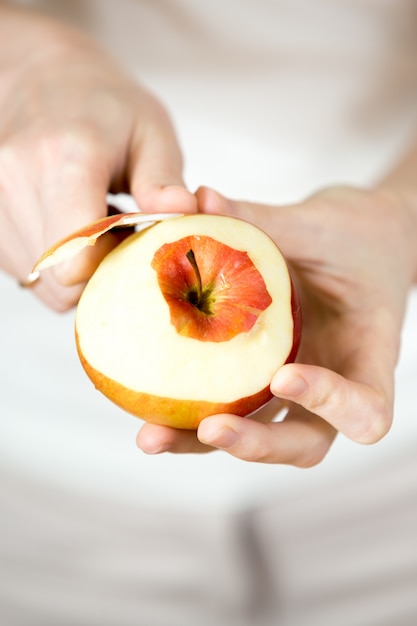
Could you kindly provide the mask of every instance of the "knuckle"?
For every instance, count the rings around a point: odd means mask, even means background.
[[[314,467],[320,464],[326,456],[329,450],[334,437],[329,438],[327,435],[320,434],[314,444],[310,443],[308,447],[304,449],[301,455],[293,463],[294,466],[302,469],[306,469]]]
[[[26,133],[24,140],[18,136],[11,137],[0,145],[0,190],[7,191],[17,187],[23,178],[23,166],[35,159],[40,168],[47,170],[55,170],[62,164],[74,166],[84,170],[86,166],[93,165],[97,166],[103,161],[97,158],[103,153],[103,140],[99,128],[92,123],[74,122],[65,126],[43,119],[33,124],[32,128]]]
[[[98,139],[95,131],[91,126],[86,126],[78,124],[64,128],[50,128],[38,138],[38,150],[41,158],[46,166],[56,166],[57,162],[81,163],[85,164],[95,159],[97,152]]]
[[[39,289],[39,295],[52,310],[57,313],[65,313],[74,308],[77,304],[81,294],[82,288],[81,286],[67,287],[61,285],[56,281],[47,279],[46,287],[40,284]]]
[[[339,422],[338,429],[355,442],[363,444],[373,444],[378,442],[389,432],[392,421],[393,408],[386,396],[381,393],[375,393],[371,399],[362,395],[356,396],[349,387],[345,387],[337,393],[334,389],[328,388],[323,389],[308,398],[307,402],[302,405],[311,412],[327,419],[331,416],[344,415],[350,414],[350,418],[345,418]],[[351,407],[348,412],[345,407]]]
[[[244,460],[253,463],[268,464],[276,462],[274,451],[271,447],[271,439],[258,438],[255,446],[253,442],[248,441],[241,446],[240,455],[237,455]]]
[[[77,302],[77,298],[71,295],[67,294],[64,292],[60,291],[59,295],[53,296],[48,302],[49,306],[57,313],[65,313],[72,309],[76,306]]]
[[[294,462],[294,466],[303,469],[308,469],[316,466],[320,464],[323,460],[326,455],[327,450],[316,449],[314,450],[309,450],[308,452],[304,452],[303,456],[301,458]]]
[[[272,462],[270,450],[265,447],[266,446],[262,446],[256,449],[252,449],[248,451],[245,451],[244,455],[242,458],[246,461],[253,463],[259,463],[264,464]]]
[[[333,389],[327,387],[314,392],[313,392],[308,399],[308,407],[307,403],[303,404],[309,411],[317,415],[321,415],[332,412],[335,410],[337,410],[339,401],[335,394]]]
[[[55,301],[50,305],[53,311],[58,314],[63,314],[71,310],[75,305],[75,303],[66,302],[61,300],[62,301]]]
[[[378,396],[368,414],[366,415],[364,420],[360,420],[361,425],[353,438],[359,443],[367,445],[376,443],[382,439],[389,431],[392,423],[392,408],[384,397]]]
[[[0,191],[4,193],[13,193],[15,190],[20,188],[22,176],[22,160],[18,149],[11,144],[4,144],[0,146]]]

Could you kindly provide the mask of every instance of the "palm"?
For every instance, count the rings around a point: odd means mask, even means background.
[[[262,413],[254,420],[243,420],[234,416],[214,416],[203,421],[198,432],[199,443],[194,436],[145,428],[138,443],[146,450],[146,437],[155,436],[163,448],[178,451],[201,449],[201,441],[225,448],[232,454],[246,460],[288,463],[307,466],[319,462],[325,455],[338,430],[358,442],[371,443],[382,437],[389,429],[392,418],[394,369],[398,354],[400,333],[408,288],[412,281],[410,256],[415,244],[407,236],[407,221],[396,204],[382,195],[343,188],[320,192],[302,204],[284,207],[269,207],[245,203],[232,203],[204,188],[197,193],[200,209],[209,212],[225,212],[251,221],[267,231],[278,244],[292,269],[303,312],[303,335],[296,363],[283,366],[272,380],[271,388],[277,397],[291,400],[287,417],[282,423],[265,424]],[[285,392],[296,378],[307,383],[307,391],[297,394]],[[236,442],[224,438],[227,430],[239,433]]]

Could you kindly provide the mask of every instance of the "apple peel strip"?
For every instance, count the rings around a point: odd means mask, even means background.
[[[100,237],[109,231],[118,228],[129,228],[140,226],[140,230],[148,228],[156,223],[164,220],[182,216],[179,213],[151,214],[135,212],[133,213],[124,213],[105,217],[90,223],[62,239],[54,244],[42,254],[32,269],[32,273],[41,271],[59,264],[66,260],[75,256],[88,246],[93,246]]]

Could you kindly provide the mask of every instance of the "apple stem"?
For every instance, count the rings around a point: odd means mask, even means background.
[[[202,282],[201,275],[196,261],[195,254],[191,248],[186,254],[188,260],[195,273],[197,281],[197,291],[196,295],[197,297],[197,301],[195,305],[198,309],[202,299]]]

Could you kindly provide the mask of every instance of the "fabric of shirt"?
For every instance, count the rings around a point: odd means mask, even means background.
[[[85,2],[26,2],[65,16],[89,31],[162,99],[170,112],[184,153],[186,182],[192,190],[205,183],[232,197],[278,204],[298,201],[325,185],[339,184],[369,185],[377,181],[405,147],[416,120],[416,2],[388,0],[325,1],[235,0],[202,3],[191,0],[120,1],[92,0]],[[281,493],[307,493],[325,481],[336,482],[345,475],[354,477],[415,445],[417,433],[413,387],[416,369],[417,341],[415,293],[411,298],[399,368],[395,423],[390,434],[375,447],[361,447],[339,436],[324,463],[310,470],[243,463],[225,454],[145,456],[135,447],[135,436],[141,421],[121,411],[95,390],[83,372],[76,356],[73,332],[74,312],[59,316],[51,312],[4,275],[0,277],[2,344],[0,363],[1,463],[20,474],[86,494],[101,493],[120,501],[139,501],[143,506],[202,511],[246,508]]]

